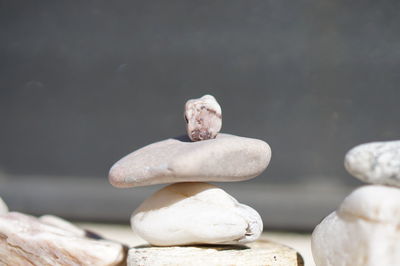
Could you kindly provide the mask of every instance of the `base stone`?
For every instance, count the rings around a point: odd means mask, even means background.
[[[216,265],[255,266],[304,266],[304,262],[300,254],[288,247],[266,240],[260,240],[255,242],[241,246],[219,245],[221,246],[206,245],[186,246],[164,247],[138,246],[130,249],[127,262],[129,266],[164,266],[179,265],[192,266],[203,265],[212,266]]]

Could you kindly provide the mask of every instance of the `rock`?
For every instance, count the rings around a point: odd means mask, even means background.
[[[111,184],[117,187],[132,187],[166,183],[185,182],[207,182],[211,181],[222,182],[240,181],[250,179],[260,174],[268,166],[271,156],[271,151],[269,145],[265,142],[260,140],[235,136],[226,134],[219,134],[216,138],[204,141],[194,142],[186,141],[183,139],[170,139],[151,144],[132,153],[126,156],[114,164],[110,170],[109,176],[109,180]]]
[[[65,265],[125,265],[125,251],[122,245],[112,241],[92,239],[79,235],[75,229],[71,230],[71,226],[65,226],[68,222],[64,221],[60,222],[61,218],[56,219],[47,217],[41,219],[15,212],[10,212],[0,216],[0,265]],[[49,224],[55,222],[57,226]]]
[[[373,221],[383,223],[395,224],[400,225],[400,190],[396,188],[378,185],[367,185],[359,188],[355,190],[348,196],[343,201],[338,211],[342,214],[352,215],[369,221]]]
[[[86,235],[86,231],[61,218],[53,215],[44,215],[40,217],[39,218],[40,221],[49,225],[54,226],[67,231],[74,234],[76,236],[81,237],[85,237]]]
[[[130,249],[128,259],[128,266],[170,266],[174,265],[197,266],[207,265],[208,266],[225,265],[248,266],[259,266],[263,265],[274,266],[304,266],[302,256],[294,250],[285,246],[265,240],[261,240],[242,246],[198,246],[176,247],[151,247],[147,246],[137,247]]]
[[[192,141],[197,141],[211,139],[215,138],[221,129],[222,125],[222,118],[221,107],[213,96],[209,95],[205,95],[198,99],[192,99],[186,102],[184,115],[186,122],[187,133],[189,137]]]
[[[345,158],[345,166],[349,173],[363,181],[368,183],[390,185],[400,187],[400,141],[387,141],[385,142],[375,142],[363,144],[355,147],[348,152]]]
[[[400,265],[400,221],[400,190],[396,188],[374,185],[359,188],[352,192],[343,202],[338,210],[332,213],[327,217],[317,226],[312,235],[312,251],[315,263],[319,266],[334,266],[338,265],[351,266]]]
[[[8,208],[4,201],[3,202],[2,198],[0,198],[0,215],[3,214],[7,213],[8,212]]]
[[[132,215],[131,220],[131,225],[134,232],[151,244],[159,246],[165,246],[195,244],[231,244],[244,243],[255,241],[260,236],[263,226],[261,218],[255,210],[245,205],[239,203],[231,196],[221,189],[213,185],[205,183],[176,183],[163,188],[144,201]]]

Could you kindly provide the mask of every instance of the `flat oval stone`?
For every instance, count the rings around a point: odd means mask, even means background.
[[[359,179],[367,183],[388,185],[400,187],[400,141],[387,141],[385,142],[375,142],[363,144],[355,147],[346,154],[345,161],[345,166],[348,172]]]
[[[157,184],[181,182],[227,182],[247,180],[259,175],[268,166],[271,156],[271,150],[269,146],[266,142],[256,139],[242,137],[226,134],[219,134],[216,138],[197,142],[192,142],[187,138],[173,139],[173,138],[158,142],[144,147],[126,156],[114,164],[110,170],[109,175],[109,180],[111,184],[117,187],[130,187],[143,186]]]
[[[245,205],[241,204],[235,199],[223,190],[211,184],[192,182],[190,183],[178,183],[170,185],[158,191],[149,198],[144,201],[132,215],[131,220],[131,225],[134,232],[152,245],[165,246],[195,244],[241,244],[251,242],[257,240],[261,233],[263,226],[261,218],[255,210]]]

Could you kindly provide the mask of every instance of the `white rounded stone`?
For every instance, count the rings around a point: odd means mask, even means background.
[[[177,183],[163,188],[144,201],[132,215],[131,220],[132,230],[145,240],[154,245],[161,246],[196,244],[236,244],[254,241],[260,236],[263,226],[261,218],[255,210],[245,205],[239,203],[231,196],[221,189],[213,185],[205,183]]]
[[[186,102],[185,107],[184,115],[186,122],[187,133],[189,137],[192,141],[197,141],[210,139],[215,138],[221,129],[222,125],[222,115],[221,108],[215,98],[211,95],[204,95],[203,97],[196,99],[191,99]]]
[[[345,161],[345,166],[349,173],[367,183],[388,185],[400,187],[400,141],[388,141],[384,142],[375,142],[363,144],[355,147],[346,154]]]
[[[247,180],[259,175],[268,166],[271,156],[271,150],[269,146],[266,142],[260,140],[224,134],[220,134],[214,139],[195,142],[187,141],[180,139],[170,139],[151,144],[132,153],[121,159],[112,166],[109,173],[109,180],[111,184],[117,187],[131,187],[180,182],[227,182]]]
[[[3,202],[2,198],[0,198],[0,215],[3,214],[7,213],[8,212],[8,208],[4,201]]]
[[[367,186],[363,186],[355,190],[344,199],[338,210],[342,214],[346,214],[372,221],[384,223],[400,224],[400,189],[392,187],[376,185],[369,185]]]
[[[312,235],[312,251],[315,262],[317,266],[365,266],[388,265],[400,265],[400,221],[400,189],[376,185],[362,187],[355,190],[345,199],[337,211],[333,212],[320,223],[315,229]]]

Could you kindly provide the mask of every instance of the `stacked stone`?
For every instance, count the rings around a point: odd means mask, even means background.
[[[163,188],[144,201],[134,212],[131,217],[131,226],[134,232],[155,247],[134,248],[129,251],[128,265],[241,265],[240,260],[248,261],[247,265],[267,265],[262,262],[276,261],[270,265],[298,265],[298,254],[285,246],[282,252],[282,246],[269,244],[281,251],[273,255],[273,249],[269,249],[265,252],[265,244],[243,247],[220,248],[201,247],[197,244],[245,244],[257,240],[262,232],[263,224],[260,215],[252,208],[239,202],[222,189],[205,182],[230,182],[247,180],[257,176],[267,168],[271,157],[271,150],[267,143],[260,140],[219,133],[222,123],[221,108],[213,96],[206,95],[198,99],[189,100],[185,106],[185,118],[187,130],[187,136],[169,139],[151,144],[126,156],[114,164],[110,170],[109,180],[112,185],[123,188],[159,184],[174,183]],[[291,258],[293,262],[286,264]],[[280,259],[283,252],[284,258]]]
[[[264,141],[225,134],[218,134],[222,124],[221,108],[213,96],[206,95],[198,99],[189,100],[185,106],[185,116],[188,136],[169,139],[152,144],[138,150],[126,156],[114,164],[110,170],[109,179],[112,184],[117,187],[133,187],[169,183],[175,183],[160,190],[144,201],[132,215],[131,220],[132,229],[141,237],[153,245],[162,246],[197,244],[221,244],[244,243],[256,240],[261,234],[263,227],[260,215],[253,209],[240,203],[222,189],[204,182],[219,181],[227,182],[247,180],[260,174],[267,166],[270,160],[271,152],[269,145]]]
[[[346,198],[337,210],[325,218],[315,229],[312,236],[312,252],[317,266],[371,266],[382,265],[389,266],[400,265],[400,141],[389,141],[385,142],[376,142],[359,145],[349,151],[345,158],[345,166],[349,173],[361,180],[371,184],[356,189]]]

